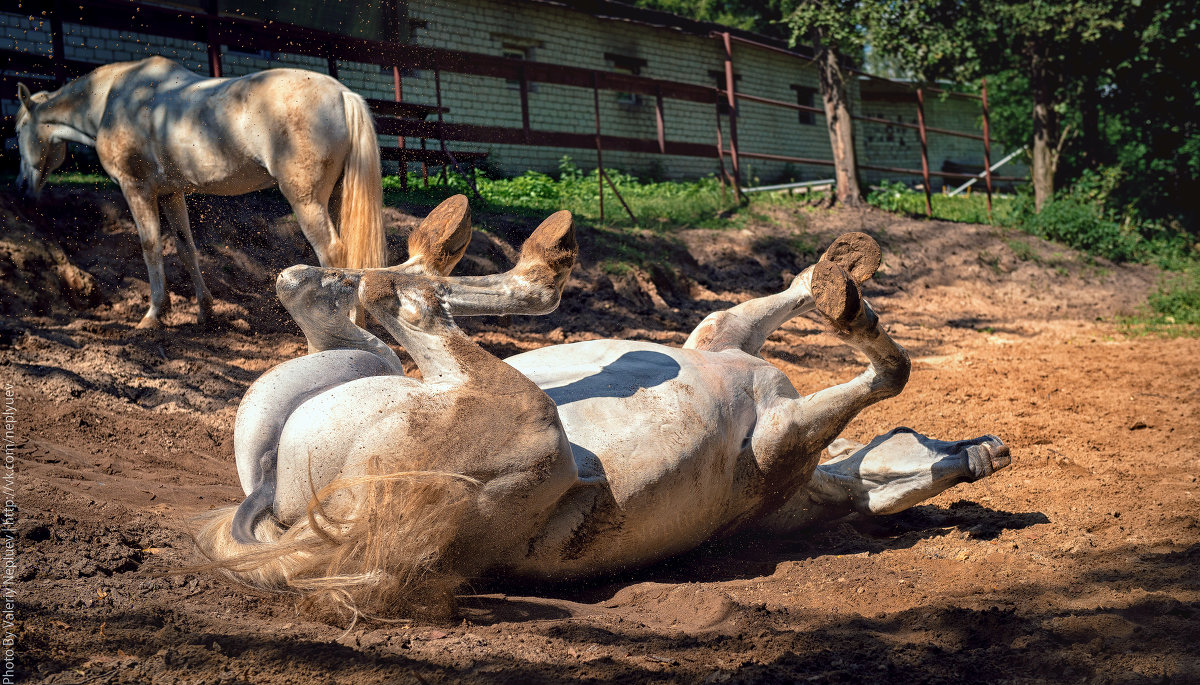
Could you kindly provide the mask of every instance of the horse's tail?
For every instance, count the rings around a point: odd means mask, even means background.
[[[237,542],[232,535],[235,506],[210,513],[194,540],[209,563],[189,570],[216,570],[238,582],[262,590],[299,595],[306,605],[324,614],[353,619],[361,616],[409,614],[446,615],[454,606],[454,592],[463,579],[451,571],[450,548],[471,516],[477,481],[457,474],[417,471],[341,479],[324,488],[309,504],[308,517],[285,530],[269,517],[262,518],[255,527],[255,537],[264,543],[247,545]],[[350,513],[334,515],[326,509],[352,501]]]
[[[368,106],[362,97],[348,90],[342,94],[350,147],[345,163],[342,181],[342,197],[339,222],[339,236],[344,245],[342,264],[334,265],[349,268],[374,268],[386,266],[387,254],[382,219],[382,193],[380,155],[378,142]]]

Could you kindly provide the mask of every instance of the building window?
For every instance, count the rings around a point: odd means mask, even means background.
[[[792,85],[791,87],[796,93],[798,105],[810,107],[815,107],[817,89],[808,86]],[[799,123],[803,125],[816,125],[816,114],[812,112],[800,110],[798,113]]]
[[[713,83],[718,90],[722,91],[726,91],[726,75],[724,70],[709,70],[708,74]],[[721,115],[729,115],[729,107],[727,98],[723,94],[718,101],[718,110]],[[735,92],[739,90],[738,83],[740,82],[741,76],[735,72],[733,78]]]
[[[408,30],[408,42],[414,45],[418,44],[420,40],[424,38],[424,34],[429,26],[427,20],[419,20],[411,19],[407,22]],[[402,79],[414,79],[421,78],[422,70],[405,67],[400,70],[400,75]],[[391,75],[393,67],[388,65],[380,65],[380,72]]]
[[[543,46],[542,42],[524,37],[515,35],[499,33],[492,33],[491,37],[494,42],[499,45],[499,51],[502,58],[525,61],[534,61],[536,57],[536,50]],[[506,87],[519,91],[521,85],[520,78],[505,79]],[[529,92],[537,92],[536,84],[529,83]]]
[[[639,76],[647,64],[646,60],[613,53],[605,53],[604,57],[610,69],[614,73],[635,76]],[[640,95],[632,93],[618,92],[617,97],[617,103],[625,107],[638,107],[643,103]]]
[[[520,60],[524,61],[529,59],[529,55],[530,49],[527,47],[510,43],[502,43],[501,56],[508,59]],[[520,79],[506,79],[505,84],[512,89],[520,89]]]

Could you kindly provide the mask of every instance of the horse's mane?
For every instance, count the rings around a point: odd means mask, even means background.
[[[61,98],[87,94],[94,89],[93,82],[97,78],[109,88],[118,80],[119,76],[109,72],[130,71],[134,65],[146,60],[139,61],[121,62],[103,65],[90,72],[69,81],[56,91],[40,91],[31,95],[31,99],[39,105],[52,100],[57,100]],[[29,112],[22,103],[15,118],[15,127],[19,129],[29,117]]]

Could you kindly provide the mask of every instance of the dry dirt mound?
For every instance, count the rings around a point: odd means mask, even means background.
[[[190,202],[203,264],[223,328],[198,330],[188,279],[168,247],[168,279],[176,305],[162,333],[133,331],[149,295],[135,231],[118,193],[56,190],[37,208],[0,195],[1,363],[16,394],[16,640],[20,674],[30,682],[576,682],[1012,681],[1181,682],[1200,680],[1194,637],[1200,628],[1200,451],[1200,341],[1125,337],[1102,318],[1137,308],[1157,276],[1151,269],[1096,262],[1049,243],[987,227],[901,219],[881,212],[775,208],[743,229],[618,233],[581,225],[582,257],[558,311],[545,317],[466,321],[465,328],[502,356],[561,341],[617,336],[679,343],[708,312],[781,287],[839,232],[865,229],[885,247],[884,265],[865,293],[915,362],[907,392],[866,411],[847,428],[846,436],[862,440],[902,424],[943,439],[995,432],[1013,447],[1013,467],[894,517],[846,520],[788,539],[721,541],[647,570],[570,586],[474,585],[452,624],[363,624],[348,632],[298,616],[287,599],[249,595],[203,574],[160,575],[192,562],[188,517],[240,499],[232,462],[232,423],[239,397],[261,372],[304,351],[303,339],[272,296],[277,270],[313,258],[286,206],[275,194]],[[863,361],[807,318],[785,324],[763,351],[806,393],[860,372]],[[506,268],[535,222],[512,216],[486,216],[460,269],[479,274]],[[399,259],[411,212],[388,209],[389,244]],[[639,254],[644,268],[613,268],[614,256]]]

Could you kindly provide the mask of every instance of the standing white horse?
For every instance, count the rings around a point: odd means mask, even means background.
[[[273,69],[237,78],[204,78],[163,57],[105,65],[53,92],[32,93],[21,83],[17,88],[22,107],[15,119],[22,161],[18,182],[36,196],[48,175],[63,162],[67,140],[94,146],[105,171],[118,182],[135,220],[149,273],[151,304],[138,328],[157,327],[170,305],[163,268],[159,205],[176,234],[179,252],[194,281],[202,324],[211,317],[212,297],[202,279],[186,210],[185,194],[238,195],[279,185],[322,266],[369,268],[384,266],[386,255],[381,213],[382,195],[378,144],[366,101],[329,76],[297,69]],[[328,203],[340,178],[341,188],[339,229],[334,229]]]

